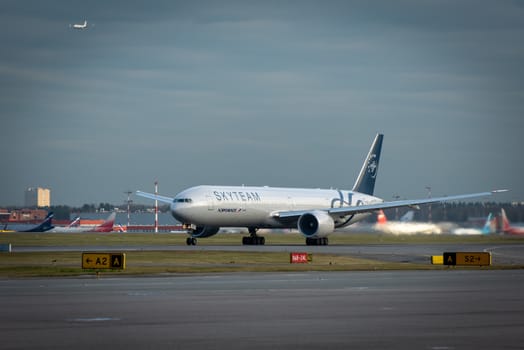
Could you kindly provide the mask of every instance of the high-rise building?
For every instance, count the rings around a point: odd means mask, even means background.
[[[29,187],[25,192],[25,207],[50,207],[50,190],[45,188],[35,187]]]

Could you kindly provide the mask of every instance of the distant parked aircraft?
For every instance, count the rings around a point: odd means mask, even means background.
[[[409,211],[398,221],[388,221],[382,209],[379,213],[377,223],[375,226],[375,230],[386,233],[397,235],[429,234],[438,234],[442,233],[441,228],[437,225],[432,223],[418,222],[413,222],[413,211]]]
[[[113,212],[103,223],[99,225],[85,226],[80,226],[74,222],[78,222],[81,218],[76,218],[66,227],[55,227],[51,232],[64,233],[69,233],[92,232],[112,232],[115,219],[116,215],[116,212]]]
[[[465,228],[461,227],[451,230],[451,233],[457,235],[481,235],[493,233],[495,232],[494,218],[492,214],[493,213],[489,213],[484,225],[481,229],[475,228]]]
[[[28,225],[20,224],[16,224],[9,227],[6,224],[3,231],[2,232],[43,232],[49,231],[55,227],[52,224],[53,212],[49,212],[45,219],[39,224],[35,226],[28,228],[27,229]]]

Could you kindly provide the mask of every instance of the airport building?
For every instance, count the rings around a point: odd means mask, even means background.
[[[51,204],[50,199],[50,190],[45,188],[37,187],[29,187],[25,192],[25,207],[50,207]]]
[[[48,213],[48,211],[44,209],[17,209],[10,212],[8,216],[0,215],[1,223],[10,222],[36,223],[38,223],[45,219]]]

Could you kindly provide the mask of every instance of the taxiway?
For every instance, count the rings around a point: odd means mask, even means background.
[[[265,273],[201,275],[134,278],[68,278],[0,280],[0,294],[2,349],[146,349],[160,348],[183,349],[319,349],[385,349],[498,349],[521,348],[524,343],[524,292],[524,270],[443,270],[437,271]]]

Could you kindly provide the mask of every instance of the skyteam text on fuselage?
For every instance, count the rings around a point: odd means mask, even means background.
[[[297,228],[306,238],[306,245],[328,245],[328,235],[336,229],[350,225],[381,209],[402,207],[488,196],[500,191],[495,191],[435,198],[386,202],[380,198],[373,196],[375,182],[378,171],[383,138],[383,134],[377,134],[367,155],[352,190],[288,188],[235,186],[214,186],[204,185],[189,188],[177,194],[174,198],[138,191],[136,195],[168,203],[173,217],[182,223],[190,236],[187,240],[188,245],[196,245],[196,238],[210,237],[218,233],[220,227],[247,227],[251,236],[243,237],[242,244],[265,244],[265,238],[257,235],[257,230],[263,228]]]

